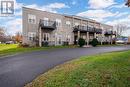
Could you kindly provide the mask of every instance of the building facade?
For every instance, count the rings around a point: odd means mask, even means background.
[[[101,44],[105,42],[111,43],[111,45],[113,41],[116,36],[116,34],[114,30],[113,32],[113,27],[109,25],[99,23],[94,20],[89,19],[77,16],[71,16],[58,14],[44,11],[42,11],[34,9],[23,7],[23,13],[22,17],[23,21],[23,43],[29,44],[31,46],[40,45],[38,46],[43,46],[43,44],[47,43],[50,45],[62,45],[66,43],[69,44],[77,44],[78,39],[81,38],[85,39],[87,45],[89,45],[89,43],[93,38],[97,38]]]

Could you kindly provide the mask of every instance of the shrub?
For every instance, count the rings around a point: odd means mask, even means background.
[[[69,44],[69,42],[65,42],[64,41],[63,46],[68,46]]]
[[[21,42],[19,45],[19,47],[26,47],[24,48],[29,47],[29,44],[25,43],[22,44]]]
[[[92,46],[95,47],[98,45],[98,40],[95,38],[94,38],[91,43]]]
[[[49,43],[47,42],[42,42],[42,46],[48,47],[49,45]]]
[[[79,38],[78,43],[79,46],[82,47],[85,45],[85,40],[83,38]]]

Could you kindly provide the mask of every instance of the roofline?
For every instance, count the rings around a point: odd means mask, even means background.
[[[92,19],[87,18],[79,16],[73,15],[69,15],[57,13],[50,12],[48,11],[44,11],[39,9],[31,8],[24,6],[22,8],[34,10],[39,11],[47,12],[53,14],[59,15],[67,17],[76,18],[80,20],[83,20],[88,21],[101,24],[113,27],[112,25],[105,24]],[[84,18],[85,19],[83,19],[83,18]]]

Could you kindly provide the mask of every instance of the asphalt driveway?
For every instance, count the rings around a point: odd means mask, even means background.
[[[58,65],[70,60],[75,59],[81,56],[96,54],[100,53],[109,52],[115,51],[126,50],[130,49],[130,46],[118,46],[114,47],[105,47],[87,48],[74,48],[56,49],[44,51],[39,51],[27,53],[17,55],[8,57],[6,58],[0,58],[0,87],[22,87],[27,83],[31,81],[37,77],[39,75]]]

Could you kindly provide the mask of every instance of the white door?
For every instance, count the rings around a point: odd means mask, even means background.
[[[62,45],[62,35],[57,35],[57,45]]]

